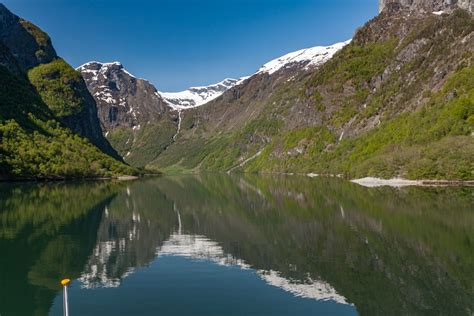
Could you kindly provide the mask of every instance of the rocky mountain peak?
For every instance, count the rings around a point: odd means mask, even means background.
[[[92,76],[92,80],[99,80],[101,77],[103,81],[108,79],[113,81],[130,80],[134,80],[137,78],[124,69],[123,65],[119,62],[102,63],[95,61],[91,61],[77,68],[82,74],[88,74],[87,78]]]
[[[98,114],[104,130],[106,132],[118,127],[140,129],[146,122],[156,119],[161,115],[168,110],[168,108],[156,89],[151,83],[143,79],[137,78],[128,72],[120,62],[101,63],[96,61],[91,61],[77,68],[81,73],[86,82],[87,86],[97,103],[98,107]]]
[[[385,11],[393,12],[394,11],[406,10],[411,11],[423,13],[426,12],[438,12],[446,10],[451,10],[457,8],[461,8],[468,11],[472,13],[474,12],[474,0],[379,0],[379,8],[380,12]]]
[[[163,99],[154,86],[149,81],[135,77],[119,62],[104,63],[93,61],[85,64],[77,68],[81,73],[87,85],[88,90],[93,96],[97,104],[97,113],[106,137],[124,158],[128,162],[140,167],[145,166],[146,162],[152,160],[173,141],[173,135],[176,134],[179,119],[178,112],[172,110]]]
[[[8,48],[11,53],[17,60],[20,66],[24,69],[29,69],[38,65],[48,63],[58,57],[53,47],[50,39],[48,35],[36,26],[30,22],[20,18],[7,9],[4,5],[0,3],[0,41]]]

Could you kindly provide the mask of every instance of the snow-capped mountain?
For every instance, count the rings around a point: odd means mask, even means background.
[[[256,74],[263,73],[273,74],[281,69],[292,67],[296,65],[301,66],[308,70],[312,67],[316,67],[326,62],[333,57],[335,53],[336,53],[345,46],[350,43],[350,39],[349,41],[339,43],[329,46],[318,46],[301,50],[287,54],[271,61],[262,66],[257,72]]]
[[[318,46],[301,50],[287,54],[271,61],[262,66],[257,72],[252,75],[238,79],[228,79],[213,85],[198,87],[193,87],[181,92],[159,92],[167,104],[175,110],[181,110],[198,107],[207,103],[217,98],[230,89],[239,85],[252,76],[265,73],[269,75],[272,75],[280,70],[297,67],[306,70],[319,66],[330,59],[341,49],[351,41],[347,41],[328,46]]]
[[[77,68],[81,73],[87,85],[89,91],[97,102],[97,110],[104,134],[119,153],[127,162],[142,167],[154,160],[162,151],[166,149],[180,137],[183,118],[187,115],[186,110],[203,106],[211,101],[221,102],[223,110],[232,102],[241,98],[247,102],[252,102],[258,98],[267,98],[272,92],[272,87],[281,80],[289,80],[300,74],[318,67],[327,61],[337,52],[350,42],[348,41],[325,47],[319,46],[290,53],[267,63],[250,76],[237,79],[226,79],[218,83],[207,86],[193,87],[181,92],[159,92],[149,81],[135,77],[124,68],[120,62],[103,63],[99,62],[89,62]],[[203,111],[214,111],[212,107],[206,107]],[[236,113],[226,113],[238,117],[238,109]],[[230,117],[222,121],[233,121]]]
[[[265,73],[271,75],[283,69],[293,68],[297,67],[306,70],[319,66],[329,60],[337,52],[351,41],[347,41],[329,46],[318,46],[301,50],[284,55],[265,64],[256,72],[253,75],[236,79],[228,78],[218,83],[205,86],[192,87],[180,92],[161,92],[153,93],[157,99],[163,100],[170,107],[175,110],[184,110],[201,106],[217,98],[230,89],[241,84],[246,80],[252,76]],[[146,82],[152,87],[150,83],[142,79],[138,79],[132,75],[118,62],[107,63],[89,62],[77,68],[83,75],[90,88],[92,85],[92,92],[99,103],[114,105],[123,105],[126,101],[123,97],[119,98],[114,98],[113,87],[121,88],[113,84],[110,87],[109,83],[99,84],[110,79],[116,83],[118,78],[118,73],[133,80],[141,80]]]
[[[96,101],[99,115],[103,128],[106,132],[117,127],[134,128],[138,130],[143,123],[157,118],[169,109],[153,85],[146,80],[137,78],[127,71],[120,62],[104,63],[93,61],[85,64],[77,68],[81,73],[87,85],[88,89]]]
[[[82,75],[89,91],[97,103],[97,116],[99,117],[104,135],[121,156],[128,162],[139,166],[146,156],[145,162],[151,160],[161,151],[156,148],[164,148],[172,142],[172,137],[176,132],[178,116],[176,112],[171,109],[161,97],[155,87],[149,81],[135,77],[125,69],[121,63],[117,62],[108,63],[90,62],[78,67]],[[149,140],[150,134],[154,137],[153,141]],[[148,149],[152,146],[154,150]]]
[[[222,93],[244,81],[247,77],[239,79],[228,78],[218,83],[207,86],[193,87],[181,92],[159,92],[168,105],[174,109],[179,110],[197,107],[207,103],[219,97]]]

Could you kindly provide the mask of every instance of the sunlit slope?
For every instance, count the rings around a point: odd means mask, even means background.
[[[474,84],[473,80],[474,18],[466,11],[458,10],[448,15],[392,13],[383,13],[358,30],[352,42],[319,68],[310,72],[278,71],[270,76],[258,76],[228,91],[218,99],[195,110],[184,113],[181,132],[176,142],[160,155],[150,166],[171,171],[211,170],[228,171],[321,173],[342,174],[348,177],[370,176],[419,178],[472,179],[474,170],[472,155],[474,151]]]

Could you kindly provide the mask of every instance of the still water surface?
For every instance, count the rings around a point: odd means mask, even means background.
[[[366,188],[341,180],[298,177],[201,175],[151,178],[127,183],[99,182],[56,184],[0,184],[0,315],[62,315],[62,294],[58,283],[63,276],[73,279],[70,291],[70,315],[408,315],[471,315],[474,310],[474,188]]]

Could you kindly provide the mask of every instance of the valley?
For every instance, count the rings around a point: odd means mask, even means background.
[[[170,172],[198,172],[211,171],[336,174],[351,178],[371,176],[385,178],[472,180],[474,168],[471,154],[474,150],[473,131],[473,77],[474,26],[471,14],[459,9],[454,9],[442,15],[426,12],[409,15],[403,10],[392,12],[387,10],[358,30],[353,40],[328,47],[316,47],[289,54],[268,63],[251,76],[208,87],[193,88],[183,93],[157,93],[169,108],[170,116],[156,128],[155,134],[159,135],[153,153],[140,160],[140,167]],[[120,144],[126,161],[135,164],[134,155],[144,157],[139,147],[132,148]],[[191,101],[193,89],[204,95],[210,95],[208,102]],[[127,135],[131,135],[137,126],[129,126]],[[121,142],[130,142],[129,138],[122,137]],[[216,96],[216,85],[221,95]]]
[[[32,44],[23,52],[4,26],[4,45],[2,61],[8,76],[21,76],[26,90],[33,88],[37,99],[41,99],[44,118],[39,118],[29,109],[21,114],[2,110],[3,122],[27,120],[27,115],[35,115],[34,120],[44,122],[48,116],[110,157],[114,163],[127,163],[119,170],[174,173],[219,172],[286,173],[334,175],[350,179],[367,177],[465,181],[474,179],[474,163],[471,157],[474,150],[474,72],[473,63],[474,41],[474,21],[469,3],[442,4],[421,1],[410,5],[404,2],[384,1],[379,3],[381,13],[356,31],[352,40],[325,47],[318,46],[297,51],[272,60],[250,75],[237,79],[226,79],[210,86],[193,87],[181,92],[162,92],[149,81],[132,75],[120,62],[88,62],[74,70],[56,54],[48,36],[32,24],[17,17],[3,7],[4,19],[12,30],[17,24]],[[45,161],[42,172],[22,169],[30,158],[22,152],[19,163],[12,158],[16,145],[4,145],[2,159],[3,171],[11,176],[26,174],[67,178],[76,172],[52,171]],[[92,162],[95,158],[88,163],[97,170],[77,174],[113,174],[106,171],[110,164]],[[26,131],[25,140],[34,136],[34,129],[19,124]],[[10,135],[6,128],[2,135]]]
[[[474,315],[474,0],[378,0],[356,1],[227,1],[120,1],[69,1],[5,0],[10,8],[0,2],[0,316],[119,315],[291,316],[306,315]]]

